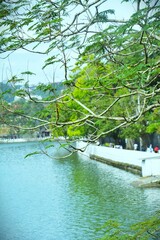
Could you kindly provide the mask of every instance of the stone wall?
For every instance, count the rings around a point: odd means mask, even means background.
[[[147,176],[160,175],[160,154],[158,153],[154,153],[138,151],[122,149],[118,149],[102,146],[98,146],[93,144],[89,144],[86,142],[80,141],[76,143],[76,147],[84,151],[79,153],[84,154],[92,159],[103,162],[110,165],[126,170],[134,173],[139,174],[144,177]]]

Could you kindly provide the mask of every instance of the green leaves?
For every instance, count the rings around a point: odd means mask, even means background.
[[[160,220],[159,213],[158,211],[155,215],[141,222],[139,222],[131,226],[130,229],[125,228],[122,224],[119,223],[114,220],[109,220],[104,224],[100,230],[103,229],[105,232],[105,234],[100,240],[125,240],[135,240],[139,239],[143,240],[156,239],[154,240],[159,239],[160,235]]]
[[[26,158],[36,155],[41,154],[43,153],[39,151],[35,151],[35,152],[30,153],[25,156],[25,158]]]
[[[36,75],[36,74],[30,71],[26,71],[21,73],[23,75]]]
[[[42,69],[46,68],[48,65],[52,65],[57,62],[59,62],[59,58],[58,60],[57,56],[51,56],[53,57],[49,57],[49,58],[45,60],[45,63]]]
[[[112,9],[108,9],[108,10],[103,11],[99,13],[98,12],[94,20],[96,22],[107,22],[108,18],[108,14],[113,14],[116,12]]]
[[[18,83],[24,80],[25,79],[19,78],[15,75],[11,77],[12,78],[8,80],[8,83],[15,83],[13,84]]]
[[[157,0],[153,5],[152,1],[147,1],[143,4],[139,4],[141,1],[130,1],[126,0],[122,1],[122,7],[134,2],[135,6],[135,12],[126,20],[114,18],[114,9],[106,9],[106,2],[101,0],[84,3],[84,1],[54,1],[38,0],[32,1],[24,0],[20,1],[18,0],[11,4],[7,1],[1,3],[0,16],[0,25],[1,29],[0,38],[0,53],[10,53],[18,49],[28,49],[29,52],[41,53],[45,55],[45,60],[43,65],[43,69],[62,67],[62,75],[61,79],[66,79],[65,83],[65,88],[58,87],[52,84],[41,84],[32,92],[29,86],[29,82],[24,84],[23,76],[29,77],[36,74],[31,71],[25,71],[21,70],[22,78],[20,78],[14,74],[8,81],[14,86],[21,85],[21,88],[9,92],[4,91],[1,95],[2,99],[6,99],[8,93],[24,98],[26,94],[31,100],[35,99],[31,94],[35,95],[40,94],[43,99],[39,100],[36,98],[36,104],[41,102],[41,107],[37,107],[33,104],[32,109],[28,110],[28,102],[24,99],[26,105],[24,111],[26,118],[22,125],[32,126],[35,129],[42,125],[52,129],[52,133],[56,135],[77,137],[78,136],[85,136],[95,138],[109,134],[114,131],[119,135],[118,128],[123,127],[120,131],[123,136],[131,135],[130,124],[138,123],[134,129],[136,130],[135,138],[139,134],[146,131],[150,132],[157,131],[157,119],[151,119],[145,114],[149,112],[153,113],[153,108],[160,108],[159,99],[159,50],[160,46],[159,41],[159,6]],[[18,108],[23,106],[16,104],[16,112],[19,113]],[[139,128],[142,121],[145,128]],[[139,104],[137,98],[140,97]],[[146,116],[146,121],[142,117]],[[16,121],[19,123],[20,119]],[[128,131],[124,128],[127,127]]]

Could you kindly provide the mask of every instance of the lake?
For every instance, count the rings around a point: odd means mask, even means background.
[[[41,143],[24,143],[0,144],[0,240],[93,240],[98,239],[104,235],[103,230],[100,230],[101,226],[109,219],[113,219],[122,222],[125,227],[131,224],[147,218],[159,210],[160,202],[160,189],[137,189],[130,184],[139,177],[119,169],[114,168],[105,164],[87,159],[86,157],[75,155],[66,159],[59,159],[58,155],[62,156],[64,152],[62,148],[55,149],[58,143],[55,143],[55,148],[49,150],[51,155],[56,158],[52,159],[45,155],[34,155],[24,159],[24,156],[31,152],[37,151],[42,148]]]

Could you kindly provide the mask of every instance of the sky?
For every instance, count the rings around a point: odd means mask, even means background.
[[[20,77],[21,76],[21,72],[30,71],[35,73],[36,75],[29,76],[24,80],[28,80],[31,85],[35,85],[39,83],[43,83],[46,84],[53,81],[58,82],[63,80],[64,78],[63,72],[63,68],[61,68],[60,64],[47,67],[46,69],[42,70],[42,67],[45,59],[44,55],[34,54],[21,49],[20,49],[11,54],[9,57],[4,59],[0,57],[0,81],[6,82],[9,79],[13,76],[16,75]],[[125,2],[121,5],[121,0],[109,0],[105,2],[106,6],[106,9],[114,9],[115,11],[115,15],[112,15],[111,18],[118,19],[128,19],[133,12],[135,11],[134,7],[131,2]]]

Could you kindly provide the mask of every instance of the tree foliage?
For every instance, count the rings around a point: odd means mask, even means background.
[[[24,88],[14,93],[23,98],[26,96],[33,102],[37,104],[42,104],[44,110],[36,117],[29,113],[23,113],[23,117],[35,121],[34,126],[29,125],[27,129],[33,129],[43,126],[51,129],[53,136],[60,135],[72,137],[81,136],[87,136],[89,141],[94,141],[103,136],[119,129],[122,132],[133,124],[137,127],[136,123],[139,121],[144,124],[143,118],[147,116],[148,121],[146,126],[147,132],[159,131],[159,119],[158,121],[160,103],[159,100],[160,89],[159,60],[160,44],[159,27],[159,1],[144,1],[140,0],[134,1],[122,1],[122,7],[125,2],[133,3],[135,10],[128,20],[114,18],[114,10],[107,8],[107,1],[99,0],[94,1],[90,0],[80,0],[76,1],[60,0],[53,1],[39,0],[31,1],[25,0],[21,1],[17,0],[1,0],[0,17],[0,26],[1,30],[0,37],[0,53],[6,56],[19,49],[23,49],[36,54],[42,54],[46,56],[43,68],[60,63],[64,70],[65,86],[65,90],[58,95],[55,95],[51,85],[41,85],[40,89],[45,91],[47,89],[53,94],[48,97],[41,100],[32,98],[28,86],[24,84]],[[10,81],[13,85],[23,81],[23,74],[29,74],[32,72],[24,70],[22,74],[22,79],[14,75]],[[12,107],[8,106],[5,111],[17,113]],[[4,98],[2,93],[1,100],[2,105],[4,105]],[[153,119],[146,114],[152,114]],[[76,58],[74,65],[72,59]]]
[[[158,240],[160,237],[160,218],[159,213],[158,211],[155,215],[141,222],[136,223],[129,227],[131,228],[129,229],[126,228],[119,223],[114,220],[108,220],[102,227],[102,229],[105,229],[105,235],[100,239],[103,240],[117,240],[115,239],[122,240],[120,239],[127,240],[138,240],[136,239],[148,240],[152,239],[153,240]]]

